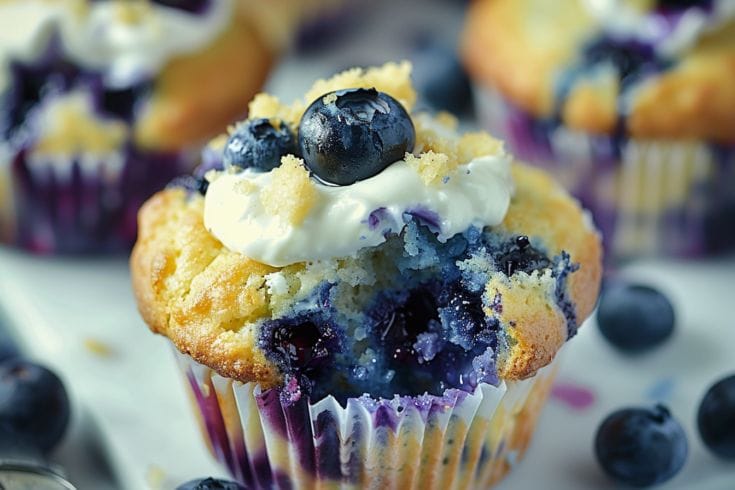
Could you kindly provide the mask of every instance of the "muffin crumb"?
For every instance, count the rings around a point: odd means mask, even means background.
[[[317,200],[317,194],[306,169],[303,160],[292,155],[286,155],[281,159],[282,165],[272,171],[272,180],[269,186],[262,189],[260,196],[261,203],[269,214],[279,216],[292,225],[299,225],[305,218]]]
[[[456,168],[458,164],[456,160],[452,161],[446,154],[440,153],[436,153],[431,150],[418,156],[408,153],[404,156],[407,164],[416,170],[423,182],[427,185],[436,185],[445,181]]]

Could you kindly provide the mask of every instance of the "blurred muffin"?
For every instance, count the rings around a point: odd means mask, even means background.
[[[196,146],[245,113],[248,101],[260,87],[270,67],[276,45],[258,29],[250,2],[193,0],[180,2],[156,1],[0,1],[0,197],[0,238],[39,253],[76,253],[121,250],[131,246],[136,236],[135,215],[142,202],[176,175],[191,170],[198,158]]]
[[[616,257],[650,254],[698,255],[735,246],[735,228],[727,224],[735,220],[735,95],[735,1],[574,0],[547,2],[540,0],[478,0],[470,9],[463,41],[464,58],[476,85],[476,104],[486,126],[506,139],[518,157],[549,168],[594,214],[607,245]]]
[[[313,488],[318,485],[346,488],[425,488],[486,488],[508,472],[512,460],[524,452],[552,382],[556,354],[594,307],[601,274],[599,237],[579,205],[542,172],[512,162],[501,143],[485,133],[459,134],[452,116],[411,113],[416,96],[409,79],[410,65],[388,64],[380,68],[350,70],[316,83],[303,99],[287,106],[268,94],[259,94],[251,104],[248,119],[208,145],[207,171],[157,194],[140,210],[140,234],[130,262],[138,307],[151,330],[167,337],[176,348],[206,438],[216,457],[248,488]]]

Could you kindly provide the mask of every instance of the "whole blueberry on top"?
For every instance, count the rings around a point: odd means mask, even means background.
[[[709,388],[701,402],[698,412],[697,421],[699,432],[706,446],[720,457],[728,459],[735,460],[735,374],[720,380]]]
[[[356,88],[336,91],[324,95],[312,103],[302,117],[299,129],[298,142],[301,154],[312,173],[325,182],[340,185],[347,185],[376,175],[393,163],[402,159],[406,153],[413,150],[415,142],[415,130],[410,116],[397,100],[386,94],[373,89]]]
[[[595,453],[599,463],[608,475],[619,482],[629,485],[643,487],[661,483],[673,477],[684,465],[688,451],[687,439],[682,427],[664,406],[658,405],[653,408],[627,408],[614,412],[605,419],[598,429],[595,440]]]
[[[63,436],[69,421],[70,407],[68,396],[61,381],[53,372],[42,366],[20,359],[11,359],[0,364],[0,423],[26,439],[44,452],[51,450]]]
[[[673,333],[675,322],[675,315],[673,307],[668,298],[658,291],[648,286],[635,284],[614,284],[602,290],[597,315],[597,321],[600,331],[606,339],[619,349],[629,352],[641,352],[660,344]]]
[[[246,121],[238,125],[227,141],[225,147],[223,156],[225,164],[245,168],[253,168],[268,171],[279,166],[282,156],[295,153],[294,139],[292,133],[286,124],[282,123],[276,128],[269,119],[261,118]]]
[[[246,490],[246,488],[240,484],[235,482],[208,477],[208,478],[192,480],[178,486],[176,490]]]

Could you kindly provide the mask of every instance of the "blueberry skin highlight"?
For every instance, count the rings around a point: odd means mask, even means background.
[[[14,432],[45,453],[51,450],[61,439],[67,427],[70,416],[70,405],[68,396],[61,380],[52,372],[44,367],[23,359],[11,359],[0,364],[0,425]]]
[[[697,423],[700,435],[706,446],[719,457],[735,461],[735,373],[720,380],[708,389],[700,404],[697,417]]]
[[[280,124],[280,128],[275,128],[269,119],[261,118],[259,119],[249,120],[237,126],[236,130],[228,139],[224,150],[223,157],[226,165],[236,166],[242,168],[253,168],[264,171],[269,171],[279,166],[282,156],[295,153],[295,144],[293,134],[285,123]]]
[[[315,176],[327,183],[346,185],[375,176],[393,163],[403,159],[406,153],[413,150],[415,143],[415,129],[407,111],[391,96],[373,89],[356,88],[336,91],[320,97],[310,105],[301,119],[298,136],[298,146],[307,166]]]
[[[688,453],[688,444],[683,428],[663,405],[657,405],[651,409],[645,408],[627,408],[614,412],[605,419],[598,429],[595,440],[595,452],[598,462],[606,473],[616,481],[636,487],[646,487],[667,481],[680,471],[684,464]]]
[[[230,481],[217,479],[210,477],[208,478],[192,480],[178,486],[176,490],[246,490],[246,487],[238,483]]]
[[[609,342],[622,351],[633,353],[646,351],[664,342],[673,332],[675,324],[675,313],[672,305],[668,298],[658,291],[648,286],[635,284],[614,284],[602,291],[597,314],[597,321],[600,331]]]

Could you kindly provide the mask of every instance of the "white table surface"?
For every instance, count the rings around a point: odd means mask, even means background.
[[[59,259],[39,258],[0,248],[0,313],[4,312],[27,353],[55,368],[64,378],[73,398],[75,416],[69,435],[53,458],[65,466],[72,480],[80,489],[173,489],[176,484],[195,477],[224,474],[221,468],[211,459],[200,437],[166,340],[150,334],[138,315],[132,298],[126,259]],[[668,404],[687,430],[691,452],[683,472],[660,489],[690,489],[723,490],[735,488],[735,465],[720,462],[704,450],[693,425],[697,406],[705,388],[723,374],[735,372],[735,322],[730,311],[735,275],[735,258],[685,263],[669,262],[640,262],[625,269],[625,275],[642,278],[666,291],[675,303],[678,319],[676,334],[669,342],[649,355],[631,358],[618,354],[603,341],[594,324],[587,324],[567,347],[558,381],[595,398],[587,409],[574,409],[559,399],[552,399],[544,410],[538,430],[525,460],[499,488],[506,490],[538,488],[568,490],[616,488],[600,474],[591,449],[595,428],[608,412],[625,405],[652,404],[658,397]],[[325,76],[339,68],[403,58],[410,52],[405,43],[423,26],[441,26],[441,36],[451,37],[459,27],[458,2],[432,1],[419,10],[410,2],[379,2],[360,17],[349,40],[326,52],[289,58],[278,68],[269,83],[270,90],[288,100],[303,92],[314,78]],[[105,355],[89,346],[90,341],[110,349]]]

